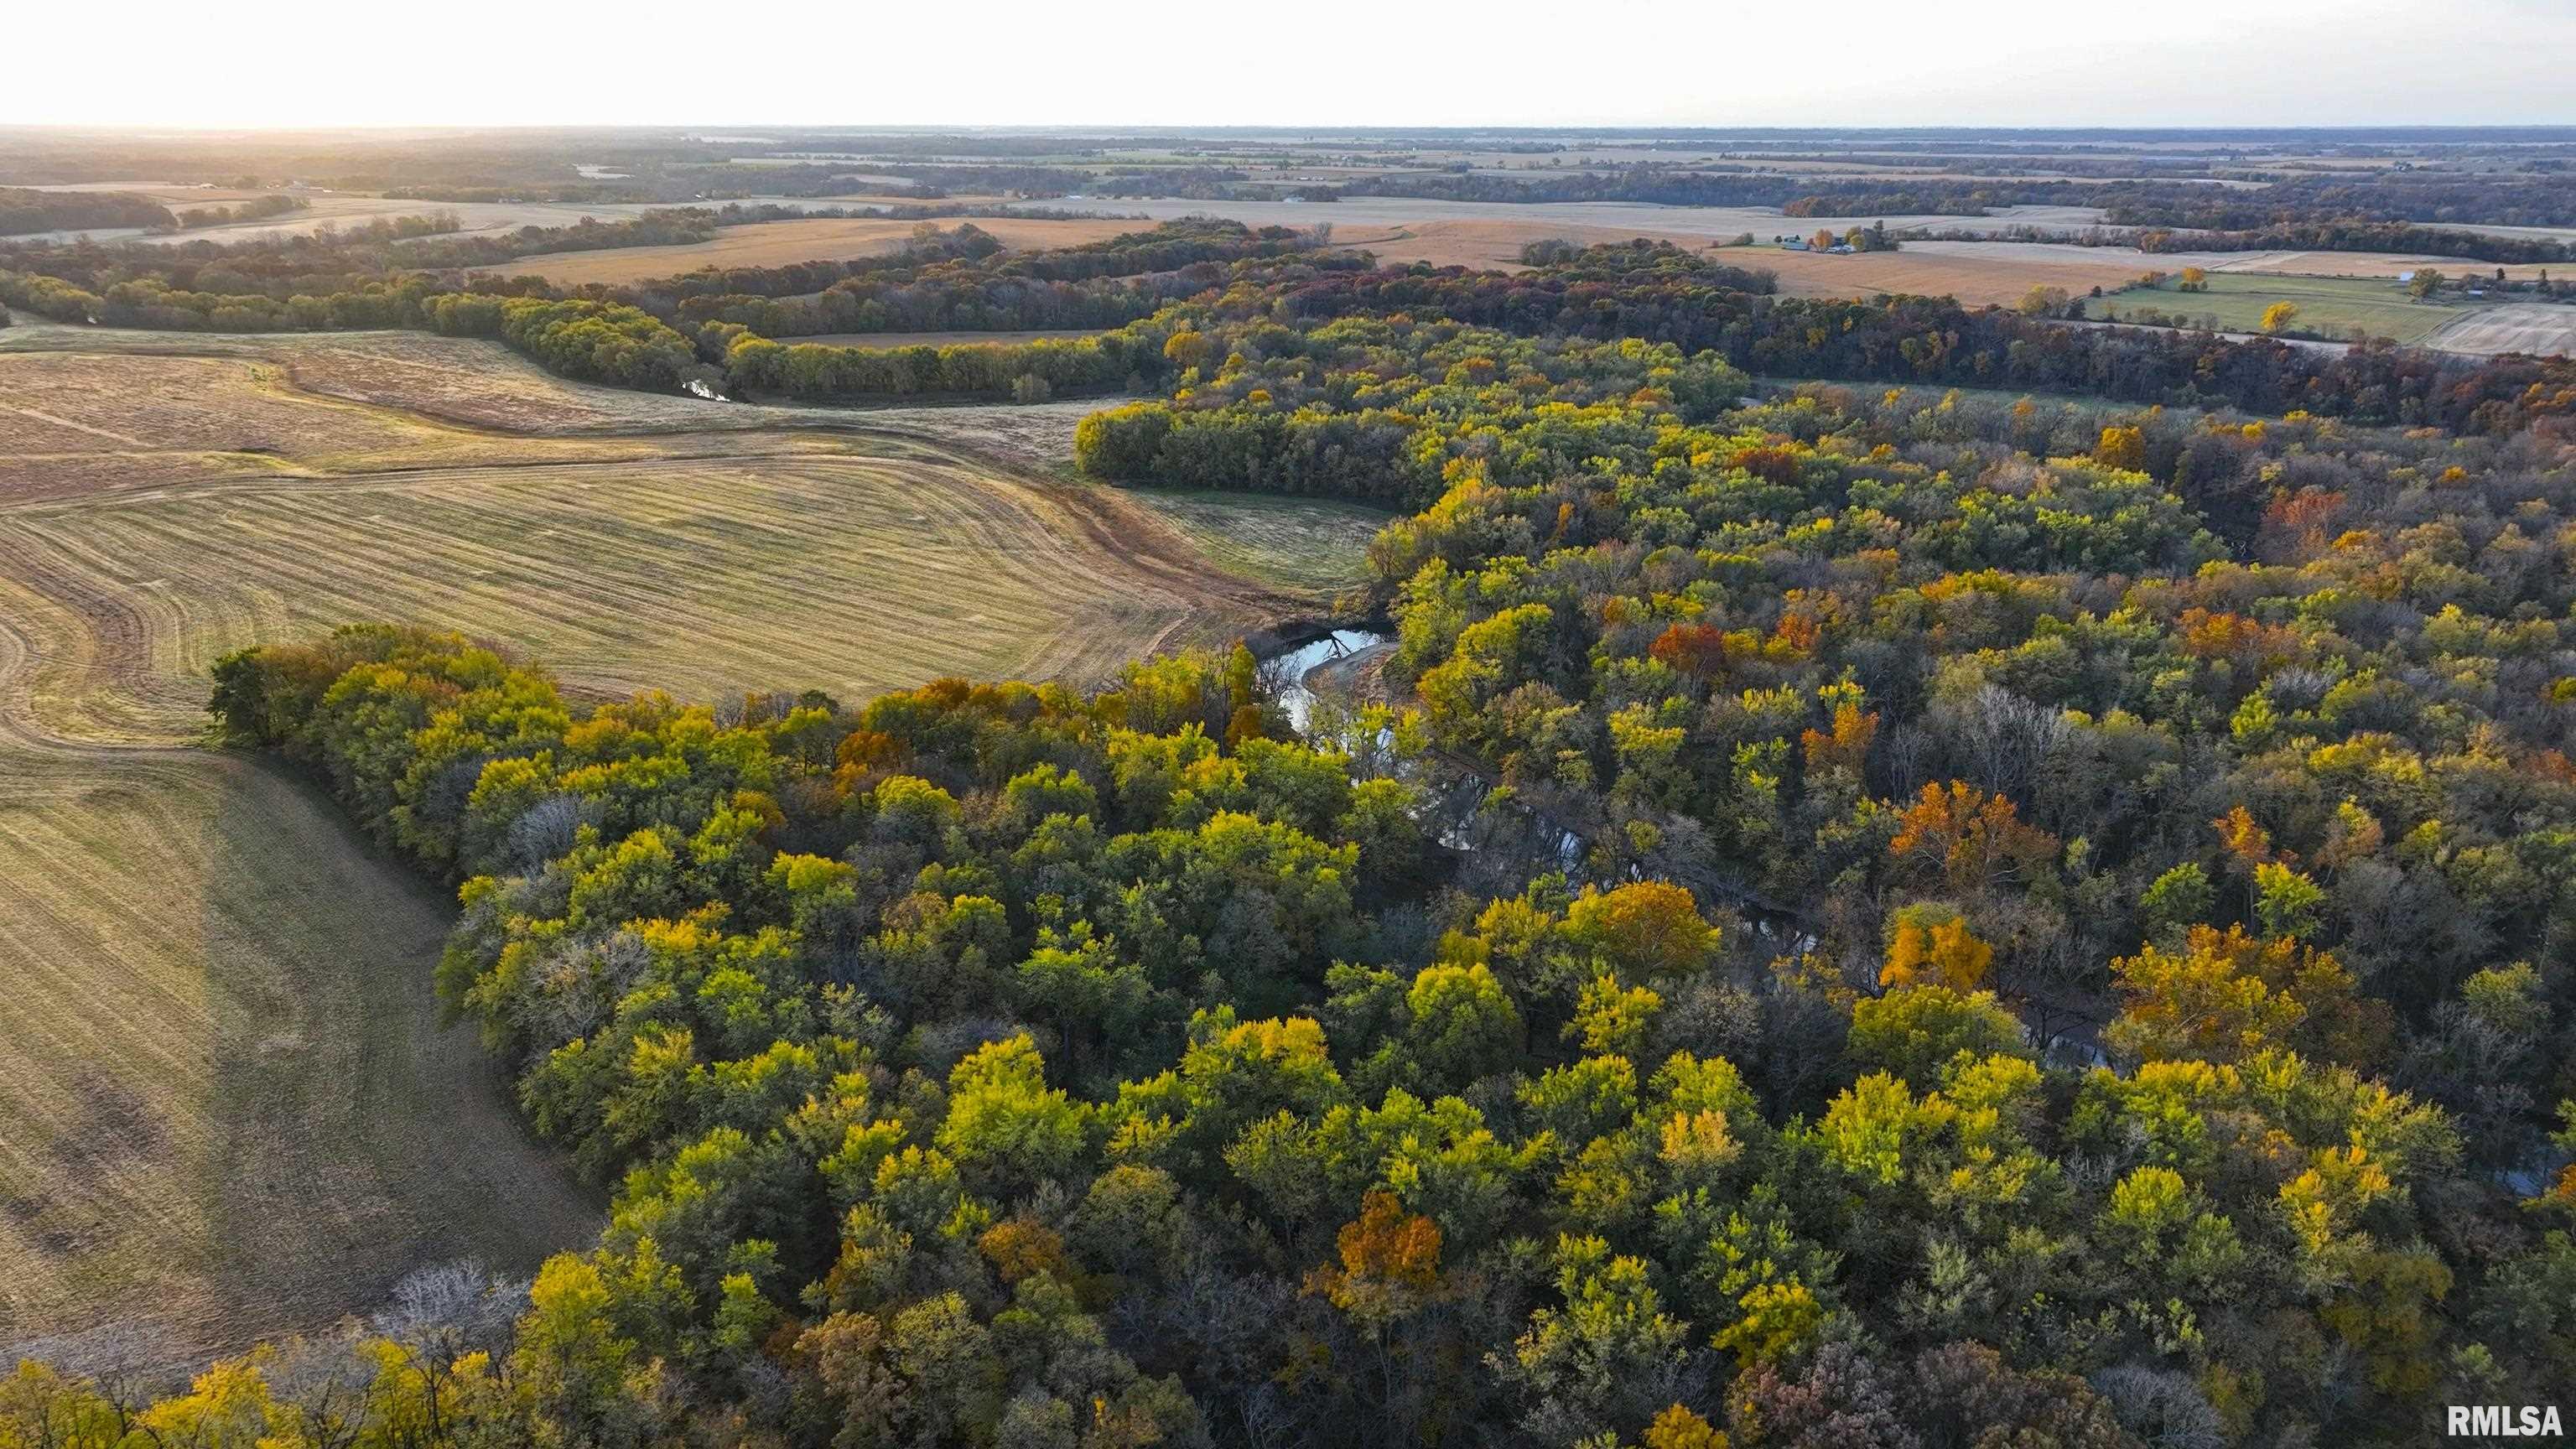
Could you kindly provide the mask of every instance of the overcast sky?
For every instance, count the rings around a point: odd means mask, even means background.
[[[600,124],[2069,125],[2576,124],[2576,0],[2260,0],[2146,5],[2078,0],[1718,0],[1254,5],[1225,0],[870,5],[866,0],[434,6],[276,0],[244,7],[99,0],[17,6],[0,94],[0,122],[171,126]]]

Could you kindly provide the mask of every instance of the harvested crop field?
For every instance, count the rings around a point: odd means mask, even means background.
[[[2491,306],[2456,317],[2430,336],[2426,345],[2446,351],[2482,355],[2513,352],[2535,355],[2576,355],[2576,306],[2527,303]]]
[[[379,434],[409,441],[423,435],[422,423],[445,422],[516,433],[559,434],[744,426],[756,421],[725,405],[680,395],[666,397],[561,380],[493,341],[397,331],[284,334],[177,333],[69,326],[24,320],[0,333],[0,377],[13,367],[99,370],[100,375],[175,376],[162,362],[171,358],[237,359],[256,366],[241,369],[232,399],[264,412],[280,397],[292,400],[299,423],[313,422],[315,402],[327,398],[376,405],[365,424]]]
[[[711,240],[699,243],[542,254],[523,258],[489,270],[513,276],[536,275],[561,285],[634,283],[710,267],[754,267],[872,255],[899,249],[922,223],[910,220],[819,219],[754,223],[724,228]],[[1139,229],[1135,221],[1091,219],[962,218],[1014,248],[1049,248],[1097,241]]]
[[[210,358],[55,354],[0,355],[0,500],[61,491],[128,476],[140,469],[233,473],[265,471],[289,446],[303,453],[340,453],[396,447],[417,440],[420,431],[390,417],[327,405],[289,401],[264,383],[256,363]]]
[[[1784,252],[1767,246],[1715,254],[1736,264],[1775,272],[1783,292],[1795,295],[1864,295],[1901,292],[1956,296],[1964,303],[2009,305],[2035,286],[2055,286],[2080,295],[2099,285],[2107,292],[2120,290],[2150,271],[2173,275],[2193,265],[2219,275],[2304,275],[2392,281],[2399,273],[2429,264],[2453,273],[2479,264],[2366,253],[2335,255],[2311,252],[2140,252],[2127,248],[2027,242],[1906,241],[1898,252],[1843,255]]]
[[[372,437],[391,440],[375,461],[415,467],[424,448],[449,447],[459,459],[502,462],[531,456],[610,459],[653,455],[647,435],[797,429],[891,433],[960,446],[1043,469],[1068,457],[1080,418],[1118,398],[1027,404],[966,404],[877,407],[724,403],[679,394],[659,395],[559,379],[495,342],[397,331],[302,334],[183,334],[23,323],[0,332],[0,382],[18,365],[33,369],[22,377],[167,377],[115,359],[235,359],[232,399],[255,411],[280,397],[308,407],[327,398],[373,404]],[[75,438],[59,433],[43,467],[12,465],[11,444],[33,451],[43,420],[0,412],[0,497],[59,496],[132,480],[140,463],[198,478],[233,471],[288,471],[285,459],[184,448],[132,449],[112,426]],[[543,451],[533,438],[594,439],[584,449]],[[223,413],[225,408],[182,395],[175,406]],[[703,451],[727,446],[703,436],[691,446]],[[345,466],[367,466],[367,457],[343,457]],[[15,358],[50,357],[44,365]]]
[[[34,674],[38,713],[50,731],[88,739],[192,727],[213,659],[248,642],[301,636],[354,617],[441,624],[530,648],[586,693],[618,696],[655,686],[692,698],[784,685],[823,688],[853,700],[940,676],[1101,678],[1123,659],[1207,622],[1190,596],[1145,585],[1111,552],[1084,538],[1069,506],[1049,494],[999,483],[968,462],[931,456],[834,456],[790,450],[717,459],[460,468],[329,479],[232,480],[0,514],[0,555],[14,575],[87,611],[108,611],[132,634],[130,649],[42,649]]]
[[[672,414],[661,431],[554,438],[506,434],[306,392],[288,374],[436,400],[517,397],[518,361],[483,343],[451,357],[480,381],[417,380],[419,358],[372,338],[257,339],[217,356],[16,352],[0,356],[14,411],[0,415],[0,454],[41,437],[71,478],[0,493],[0,849],[0,1113],[23,1129],[0,1135],[0,1345],[108,1332],[152,1364],[178,1364],[370,1307],[405,1270],[466,1255],[517,1271],[595,1231],[599,1204],[528,1139],[468,1030],[439,1031],[427,982],[451,905],[350,836],[331,802],[265,763],[196,748],[210,663],[227,650],[360,617],[439,623],[526,649],[591,698],[651,686],[704,697],[749,687],[823,687],[851,699],[947,673],[1094,678],[1156,645],[1210,642],[1313,604],[1312,596],[1209,560],[1185,532],[1116,490],[1062,483],[1036,464],[1062,460],[1083,405],[828,414],[833,430],[777,427],[805,412],[617,395]],[[701,406],[744,421],[733,431],[686,430]],[[274,453],[238,453],[244,428],[273,438]],[[562,422],[595,430],[612,416],[572,410]]]
[[[1921,255],[2005,260],[2018,264],[2058,263],[2115,267],[2124,282],[2151,271],[2172,274],[2195,265],[2212,272],[2278,274],[2394,280],[2399,274],[2430,265],[2449,275],[2492,275],[2493,265],[2463,259],[2387,253],[2272,250],[2234,251],[2183,250],[2149,253],[2122,246],[2093,246],[2054,242],[1974,242],[1906,241],[1903,252]],[[2508,275],[2529,276],[2545,267],[2507,268]]]
[[[963,404],[874,407],[716,402],[681,394],[656,395],[556,378],[497,342],[398,332],[241,337],[227,340],[247,355],[278,363],[285,382],[298,391],[374,404],[482,430],[572,438],[600,438],[586,453],[613,457],[612,448],[639,449],[641,435],[682,432],[708,434],[781,429],[898,433],[1044,469],[1070,455],[1074,428],[1090,411],[1119,402],[1116,398],[1028,404]],[[709,436],[692,445],[702,451],[726,447]],[[873,334],[883,338],[946,336],[951,334]]]
[[[0,1358],[29,1339],[73,1337],[77,1362],[115,1338],[142,1365],[191,1365],[275,1331],[312,1329],[379,1300],[412,1267],[467,1257],[519,1274],[597,1231],[600,1202],[566,1177],[559,1155],[523,1135],[509,1093],[467,1029],[437,1031],[429,977],[453,909],[407,870],[369,854],[331,803],[268,764],[196,750],[56,751],[0,740],[0,957],[12,986],[0,1003],[0,1311]]]
[[[2142,253],[2133,249],[2044,242],[1906,241],[1898,251],[1841,255],[1788,251],[1770,243],[1773,235],[1811,234],[1817,223],[1775,216],[1765,219],[1753,247],[1717,247],[1702,254],[1726,264],[1774,274],[1784,295],[1857,297],[1888,294],[1951,295],[1970,305],[2009,305],[2035,286],[2058,286],[2077,293],[2123,288],[2148,271],[2175,273],[2189,265],[2214,271],[2388,279],[2426,265],[2453,275],[2493,275],[2494,265],[2449,258],[2391,254],[2282,251]],[[1648,220],[1636,229],[1507,219],[1424,221],[1386,229],[1336,227],[1334,244],[1372,253],[1384,262],[1518,271],[1520,249],[1534,241],[1560,239],[1590,245],[1645,237],[1697,249],[1710,247],[1705,231],[1659,229]],[[2505,267],[2508,277],[2529,277],[2545,267]]]
[[[606,434],[663,401],[645,395],[599,392],[638,412],[592,411],[584,397],[520,390],[512,368],[472,369],[481,352],[458,351],[454,367],[413,366],[367,350],[294,347],[322,339],[261,339],[278,345],[224,355],[0,352],[0,504],[70,498],[150,484],[185,490],[227,479],[543,462],[640,460],[668,455],[672,445]],[[331,390],[414,397],[460,416],[459,422],[334,399]],[[771,410],[733,408],[699,403],[741,430],[760,425]],[[502,435],[471,425],[506,422],[572,435],[562,440]],[[705,434],[692,451],[714,455],[745,448],[739,432]],[[507,354],[488,343],[459,343],[455,347]],[[319,388],[300,386],[298,374],[319,374]]]
[[[2499,265],[2471,259],[2426,255],[2353,252],[2267,251],[2235,254],[2237,258],[2212,269],[2277,274],[2388,279],[2429,266],[2450,277],[2493,277],[2500,268],[2511,279],[2526,280],[2549,271],[2544,265]],[[2158,269],[2172,271],[2177,266],[2161,265]],[[2209,265],[2194,261],[2185,264]]]
[[[1954,296],[1966,304],[2010,304],[2036,286],[2055,286],[2080,294],[2097,285],[2109,289],[2134,279],[2142,269],[2136,253],[2067,247],[2050,251],[2095,251],[2094,256],[2031,255],[2026,244],[1907,242],[1899,251],[1838,255],[1760,247],[1724,254],[1733,264],[1773,271],[1784,294],[1846,297],[1897,294]]]
[[[227,649],[356,617],[410,619],[465,628],[536,651],[593,693],[654,686],[702,695],[789,682],[862,696],[946,673],[1087,678],[1158,642],[1217,636],[1273,602],[1179,544],[1136,547],[1124,536],[1152,519],[1113,491],[1069,485],[992,455],[1060,459],[1085,405],[831,412],[699,404],[753,425],[741,429],[559,438],[507,436],[288,388],[269,363],[249,358],[25,353],[0,356],[13,411],[0,414],[0,446],[43,439],[49,464],[73,466],[82,486],[30,486],[0,498],[0,553],[10,577],[92,627],[31,639],[29,706],[48,732],[86,739],[162,739],[194,729],[208,663]],[[103,393],[133,400],[120,430],[92,425]],[[244,429],[268,440],[265,452],[240,452]],[[144,428],[175,446],[139,449]]]

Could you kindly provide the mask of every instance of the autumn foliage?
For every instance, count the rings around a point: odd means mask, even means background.
[[[2059,848],[2053,836],[2020,821],[2014,801],[1953,779],[1948,785],[1926,784],[1915,801],[1900,814],[1888,851],[1899,864],[1934,874],[1956,889],[1970,889],[2003,879],[2028,878],[2046,870]]]
[[[1424,1215],[1407,1213],[1393,1194],[1374,1190],[1363,1197],[1361,1217],[1342,1226],[1336,1237],[1340,1265],[1318,1268],[1308,1277],[1307,1292],[1323,1295],[1344,1311],[1364,1320],[1399,1316],[1423,1305],[1439,1290],[1442,1235],[1436,1223]]]

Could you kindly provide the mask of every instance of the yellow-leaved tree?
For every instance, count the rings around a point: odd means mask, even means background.
[[[1889,989],[1935,984],[1962,993],[1973,992],[1983,984],[1992,961],[1993,948],[1970,933],[1965,919],[1956,909],[1936,903],[1905,907],[1890,915],[1885,960],[1879,979]]]

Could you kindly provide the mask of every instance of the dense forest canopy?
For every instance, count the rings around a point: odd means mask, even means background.
[[[1597,247],[1515,275],[1392,269],[1206,228],[1105,246],[1124,262],[1013,261],[956,235],[820,289],[1057,306],[1057,287],[1213,268],[1205,286],[1101,337],[981,360],[786,344],[686,307],[777,301],[765,278],[589,294],[364,280],[399,324],[499,337],[567,374],[662,387],[704,367],[738,387],[838,396],[1044,377],[1152,393],[1085,421],[1077,458],[1095,478],[1393,501],[1354,614],[1389,626],[1379,699],[1291,718],[1248,650],[1137,661],[1104,688],[947,680],[865,702],[796,693],[573,706],[539,665],[461,636],[370,624],[227,657],[211,705],[224,733],[310,768],[375,839],[460,892],[437,987],[514,1074],[531,1125],[615,1194],[600,1242],[519,1284],[448,1272],[352,1335],[262,1349],[167,1397],[33,1363],[0,1390],[0,1443],[918,1445],[2291,1446],[2422,1443],[2445,1405],[2563,1398],[2576,1342],[2576,378],[2565,366],[2068,329],[1926,298],[1817,302],[1668,246]],[[15,269],[0,295],[214,313],[123,256],[115,280]]]

